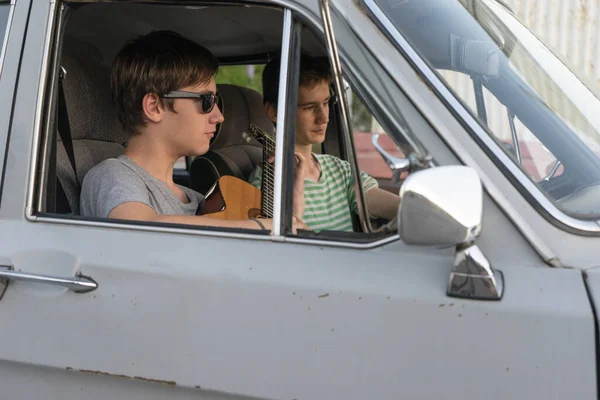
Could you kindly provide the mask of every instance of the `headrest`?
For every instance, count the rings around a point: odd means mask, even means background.
[[[229,84],[219,84],[216,89],[220,94],[223,102],[221,110],[225,118],[220,129],[211,142],[211,151],[230,146],[242,144],[248,144],[243,137],[243,132],[248,132],[250,121],[268,133],[274,133],[274,124],[267,116],[264,110],[262,97],[256,90]],[[258,142],[254,141],[249,144],[260,146]]]
[[[128,138],[118,120],[116,112],[111,100],[109,69],[98,62],[87,61],[79,57],[64,55],[61,64],[67,72],[63,84],[69,118],[72,140],[85,139],[124,144]]]

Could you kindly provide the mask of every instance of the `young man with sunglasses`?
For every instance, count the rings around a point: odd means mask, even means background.
[[[329,119],[329,108],[334,100],[329,87],[332,79],[328,61],[323,58],[318,58],[302,55],[300,63],[298,102],[296,114],[295,147],[296,163],[294,189],[294,220],[302,221],[313,231],[329,230],[340,231],[353,231],[352,213],[359,213],[354,188],[354,182],[349,163],[331,155],[312,153],[313,144],[320,144],[324,142]],[[361,177],[370,217],[391,220],[396,217],[399,204],[399,196],[378,188],[377,181],[361,171]],[[273,60],[268,63],[263,72],[263,98],[267,115],[275,124],[277,120],[277,106],[280,60]],[[258,166],[249,177],[250,183],[257,187],[261,187],[262,169]]]
[[[111,88],[119,119],[124,128],[130,135],[124,154],[116,158],[103,161],[88,172],[83,181],[80,206],[82,216],[227,227],[272,230],[272,220],[225,220],[195,215],[199,205],[204,199],[202,195],[186,187],[175,184],[173,180],[174,163],[182,157],[201,155],[208,151],[210,140],[224,118],[218,107],[215,78],[218,68],[217,61],[207,49],[173,32],[167,31],[153,32],[127,43],[116,56],[111,69]],[[294,221],[293,229],[304,226]]]

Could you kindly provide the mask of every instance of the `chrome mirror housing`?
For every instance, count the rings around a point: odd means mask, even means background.
[[[446,246],[472,243],[481,232],[483,205],[482,188],[477,172],[471,168],[463,166],[443,166],[415,172],[409,175],[403,184],[400,193],[401,200],[399,210],[398,231],[402,240],[407,244],[422,245],[435,245]]]
[[[486,300],[500,300],[503,294],[504,284],[502,273],[494,269],[475,243],[476,238],[480,235],[482,227],[483,203],[483,195],[481,183],[477,173],[474,169],[463,166],[443,166],[420,171],[410,174],[403,184],[400,193],[401,200],[398,215],[398,231],[402,240],[407,244],[420,245],[456,246],[456,252],[447,290],[448,296]]]

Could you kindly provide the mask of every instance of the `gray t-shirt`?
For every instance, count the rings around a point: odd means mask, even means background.
[[[148,205],[161,215],[194,215],[200,203],[204,200],[204,196],[187,187],[179,186],[185,193],[190,201],[186,203],[181,202],[165,183],[150,174],[124,154],[116,158],[108,159],[98,164],[86,174],[83,182],[80,201],[80,211],[83,216],[107,218],[112,210],[123,203],[132,202],[138,202]]]

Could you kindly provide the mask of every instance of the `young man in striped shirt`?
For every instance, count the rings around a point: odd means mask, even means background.
[[[303,55],[301,58],[296,121],[295,149],[296,161],[294,188],[294,217],[301,220],[313,231],[331,230],[336,231],[352,231],[352,213],[359,213],[354,187],[354,182],[349,163],[331,155],[312,153],[312,144],[323,144],[329,120],[329,108],[332,98],[330,91],[331,73],[327,60]],[[390,220],[396,216],[399,203],[399,197],[378,187],[377,181],[361,171],[361,178],[370,216],[374,218],[380,217]],[[263,94],[266,113],[273,122],[277,122],[277,105],[279,74],[279,60],[272,60],[263,70]],[[258,166],[249,178],[249,182],[260,189],[262,177],[262,169]]]

